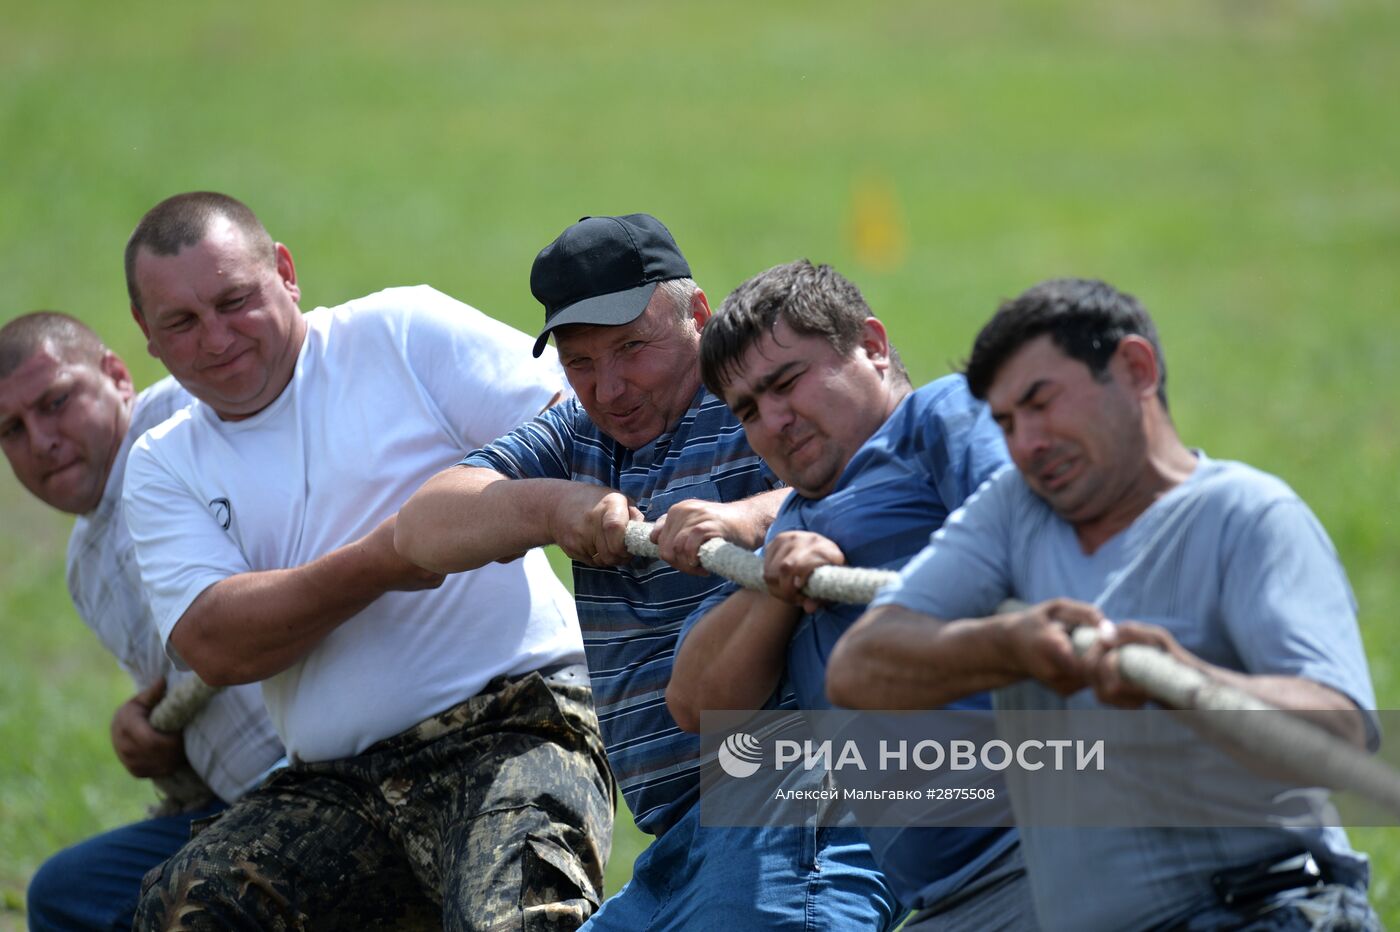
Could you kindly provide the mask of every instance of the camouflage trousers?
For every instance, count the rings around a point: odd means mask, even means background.
[[[587,686],[549,684],[536,672],[519,678],[494,680],[482,693],[348,759],[295,765],[276,773],[201,831],[176,855],[146,876],[135,929],[367,929],[433,927],[455,930],[574,930],[598,908],[611,836],[615,795]]]

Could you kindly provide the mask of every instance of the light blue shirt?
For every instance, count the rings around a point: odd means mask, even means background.
[[[1210,460],[1201,454],[1190,478],[1167,494],[1092,554],[1083,554],[1073,529],[1028,488],[1015,468],[1006,467],[950,518],[929,544],[903,571],[900,583],[883,591],[872,604],[894,603],[945,620],[988,616],[1008,596],[1033,604],[1057,596],[1096,604],[1109,619],[1144,621],[1167,628],[1185,649],[1213,664],[1248,673],[1298,676],[1332,687],[1372,711],[1375,701],[1356,620],[1354,599],[1332,543],[1306,505],[1280,480],[1241,464]],[[1355,870],[1364,869],[1365,859],[1352,852],[1341,829],[1192,828],[1060,829],[1022,825],[1021,838],[1040,923],[1048,930],[1137,930],[1189,915],[1213,904],[1212,874],[1306,845],[1320,860]],[[1065,699],[1029,680],[997,692],[1000,708],[1103,708],[1086,689]],[[1367,717],[1373,745],[1378,740],[1374,716]]]

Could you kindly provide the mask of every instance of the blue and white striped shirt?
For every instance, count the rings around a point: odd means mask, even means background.
[[[722,578],[687,576],[662,561],[638,559],[621,568],[597,568],[574,563],[574,589],[598,714],[611,766],[639,828],[659,836],[698,799],[699,739],[680,730],[664,705],[680,625],[697,605],[725,584]],[[562,403],[463,460],[463,465],[488,468],[511,478],[548,478],[572,480],[615,489],[628,496],[648,520],[656,520],[677,502],[689,499],[731,502],[779,487],[778,479],[749,446],[739,422],[720,399],[702,388],[674,429],[635,451],[625,448],[600,431],[575,398]]]

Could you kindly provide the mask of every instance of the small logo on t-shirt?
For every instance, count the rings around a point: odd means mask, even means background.
[[[228,498],[222,497],[211,500],[208,504],[214,516],[224,530],[229,529],[231,522],[231,504]]]

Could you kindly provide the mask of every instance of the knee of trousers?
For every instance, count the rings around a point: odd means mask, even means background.
[[[254,865],[246,863],[219,864],[177,856],[150,871],[144,879],[134,924],[135,930],[198,929],[275,929],[292,926],[296,919],[287,891],[259,873]]]

